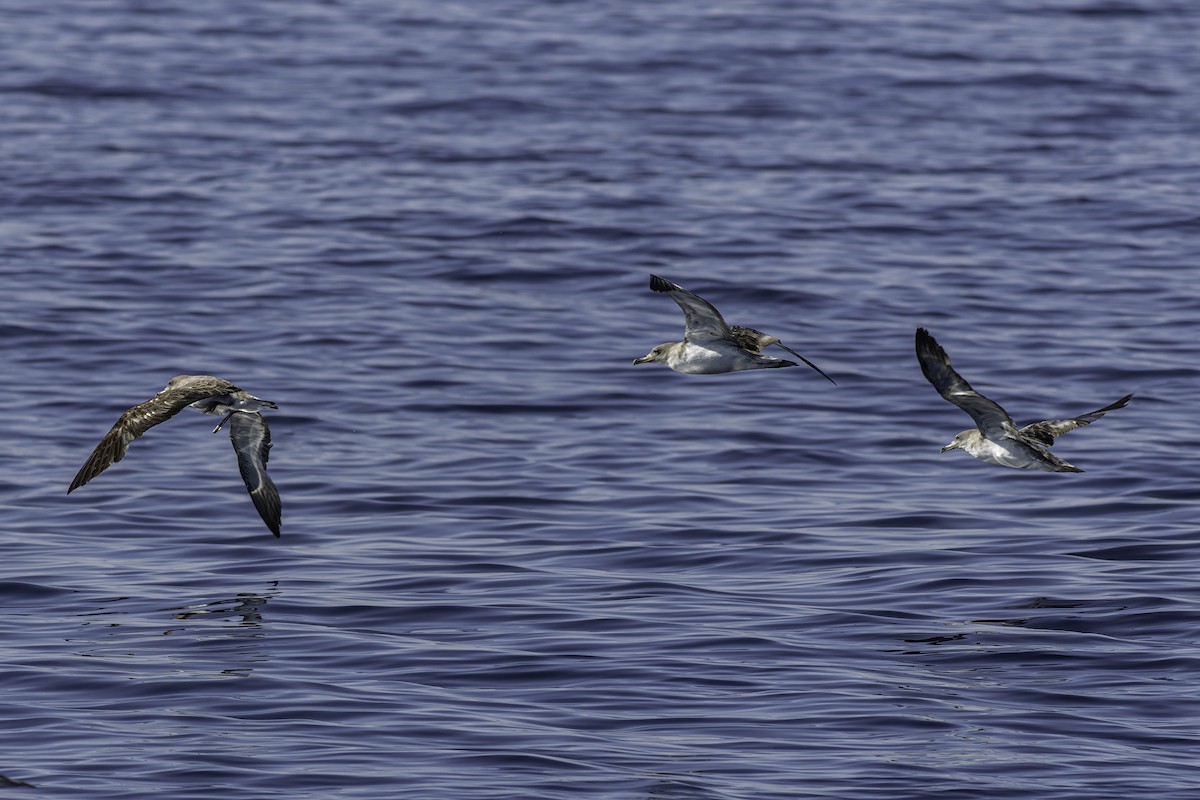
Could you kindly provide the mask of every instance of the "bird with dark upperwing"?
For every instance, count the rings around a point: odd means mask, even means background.
[[[664,364],[674,371],[686,374],[717,374],[743,370],[798,366],[796,362],[764,355],[761,350],[773,344],[792,354],[832,383],[837,383],[814,364],[783,344],[778,338],[744,326],[728,326],[716,308],[697,295],[663,278],[651,275],[650,289],[667,294],[680,306],[685,318],[684,340],[657,345],[645,356],[633,360],[634,364],[657,362]]]
[[[1128,394],[1109,406],[1071,418],[1037,422],[1018,429],[1010,416],[998,404],[975,391],[952,367],[948,355],[927,330],[918,327],[915,338],[916,354],[924,375],[944,399],[954,404],[971,416],[977,427],[960,432],[942,450],[962,449],[979,460],[1002,466],[1051,472],[1080,472],[1084,471],[1048,451],[1056,438],[1076,428],[1087,425],[1111,411],[1126,406],[1134,395]]]
[[[70,484],[68,494],[86,484],[114,463],[123,460],[132,441],[189,406],[209,415],[223,416],[212,432],[217,432],[229,421],[231,442],[237,455],[240,473],[252,500],[263,521],[276,537],[280,537],[281,503],[277,489],[266,470],[271,445],[268,425],[260,411],[277,408],[276,403],[255,397],[227,381],[217,377],[183,375],[171,379],[167,386],[152,398],[127,410],[98,444]]]

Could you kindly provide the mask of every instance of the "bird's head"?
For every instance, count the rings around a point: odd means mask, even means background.
[[[633,360],[632,364],[639,364],[665,361],[671,343],[665,343],[654,347],[647,355]]]
[[[950,443],[941,448],[941,452],[946,452],[950,450],[962,448],[965,445],[968,438],[974,431],[969,430],[963,431],[956,435]]]

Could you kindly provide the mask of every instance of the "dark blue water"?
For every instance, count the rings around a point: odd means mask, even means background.
[[[1195,396],[1200,378],[1200,47],[1200,7],[1170,0],[1052,0],[1048,2],[463,2],[459,3],[9,0],[0,33],[0,478],[0,773],[38,786],[4,791],[55,798],[563,799],[988,798],[1191,800],[1200,795],[1200,530]],[[134,442],[128,458],[68,498],[70,478],[118,415],[180,373],[214,373],[274,402],[271,471],[284,497],[283,539],[271,537],[245,495],[227,438],[189,411]],[[925,383],[911,351],[915,326],[929,326],[973,384],[1025,421],[1081,413],[1136,391],[1134,403],[1055,445],[1083,475],[1025,474],[937,450],[970,421]],[[731,319],[773,332],[835,377],[837,388],[805,368],[697,378],[629,362],[682,330],[676,305],[646,288],[652,271],[706,296]]]

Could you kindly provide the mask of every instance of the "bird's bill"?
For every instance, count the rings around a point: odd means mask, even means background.
[[[952,442],[941,448],[940,452],[944,453],[950,450],[956,449],[960,447],[959,443],[953,440]]]
[[[653,354],[652,353],[639,358],[634,359],[632,363],[635,365],[651,362],[654,360]]]

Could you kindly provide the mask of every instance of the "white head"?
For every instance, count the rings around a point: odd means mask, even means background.
[[[671,343],[665,343],[655,346],[647,355],[633,360],[633,365],[656,362],[665,363],[671,348],[675,343]]]
[[[976,429],[968,429],[957,434],[952,441],[941,449],[942,453],[950,450],[962,448],[971,440],[979,436],[979,431]]]

